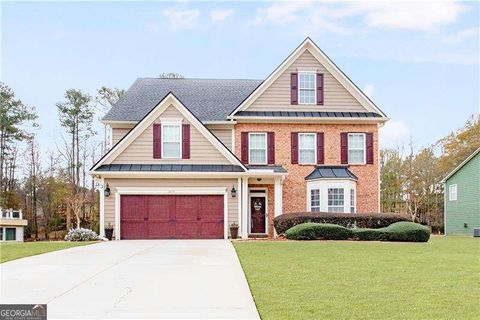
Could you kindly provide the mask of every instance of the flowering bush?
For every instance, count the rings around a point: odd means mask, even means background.
[[[93,231],[88,229],[82,228],[77,228],[75,229],[71,228],[65,238],[66,241],[91,241],[100,240],[99,236]]]

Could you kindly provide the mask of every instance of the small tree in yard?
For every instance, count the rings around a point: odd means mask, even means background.
[[[70,212],[74,214],[77,222],[76,227],[79,228],[81,227],[81,218],[84,206],[88,202],[86,194],[81,190],[76,191],[76,188],[72,188],[70,193],[67,197],[66,204],[67,204],[67,208],[69,212],[66,214],[70,214]]]

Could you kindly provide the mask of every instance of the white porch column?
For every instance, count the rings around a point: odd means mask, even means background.
[[[239,233],[241,237],[242,223],[242,182],[242,178],[238,178],[237,187],[237,195],[238,213],[237,221],[239,228]]]
[[[104,178],[101,178],[100,183],[101,185],[99,189],[100,205],[99,220],[100,218],[99,225],[99,229],[100,227],[99,234],[101,237],[105,237],[105,230],[104,232],[105,226],[105,219],[104,214],[105,216],[104,207],[104,202],[105,204],[104,197],[104,187],[105,189],[104,182]]]
[[[274,217],[276,217],[282,214],[283,212],[283,182],[282,178],[276,178],[274,184]],[[275,238],[277,235],[276,230],[274,229]]]
[[[274,217],[276,217],[282,214],[283,210],[283,197],[282,178],[277,178],[275,179],[274,188]]]
[[[241,215],[242,217],[241,234],[241,238],[243,239],[247,239],[248,237],[248,177],[244,177],[243,179],[242,177],[242,190],[241,194],[242,198],[241,197],[242,205],[242,211]]]

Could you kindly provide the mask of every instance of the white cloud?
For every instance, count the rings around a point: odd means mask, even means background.
[[[360,10],[365,10],[364,22],[371,27],[381,28],[400,29],[423,31],[431,31],[454,22],[458,19],[459,15],[465,10],[464,6],[458,2],[450,1],[392,1],[388,2],[362,2],[353,4]]]
[[[380,143],[381,147],[395,147],[405,145],[408,143],[408,139],[410,135],[410,131],[408,125],[404,122],[400,120],[389,120],[384,126],[380,128]]]
[[[183,10],[175,8],[168,8],[163,11],[162,14],[167,20],[168,25],[175,29],[186,29],[193,28],[197,26],[200,14],[199,10],[193,9],[187,9]]]
[[[462,42],[465,40],[472,38],[477,38],[477,40],[480,36],[478,28],[474,27],[471,28],[468,28],[457,32],[446,37],[445,36],[444,42],[453,44],[457,44]]]
[[[375,90],[375,89],[374,85],[370,84],[368,84],[364,87],[363,91],[367,96],[371,98]]]
[[[226,20],[227,18],[233,14],[234,10],[230,9],[226,9],[220,10],[212,10],[210,13],[210,17],[212,21],[217,22],[222,22]]]
[[[255,19],[256,24],[266,23],[281,24],[285,24],[293,22],[298,20],[301,16],[305,14],[304,10],[312,6],[310,2],[295,2],[285,2],[275,3],[267,7],[263,8],[259,8],[257,11],[257,15]]]
[[[459,18],[460,14],[466,10],[465,6],[459,2],[449,1],[367,1],[345,2],[305,2],[280,2],[258,9],[255,19],[255,23],[286,24],[299,21],[313,22],[327,27],[330,31],[344,33],[349,22],[348,18],[359,17],[364,27],[412,30],[417,31],[431,31],[454,22]],[[353,29],[362,29],[360,25]]]

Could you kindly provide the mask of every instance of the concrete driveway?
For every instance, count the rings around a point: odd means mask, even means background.
[[[247,282],[233,247],[228,240],[140,240],[138,241],[115,241],[74,248],[53,252],[0,264],[1,284],[0,295],[0,303],[17,303],[48,304],[48,318],[186,318],[259,319]]]

